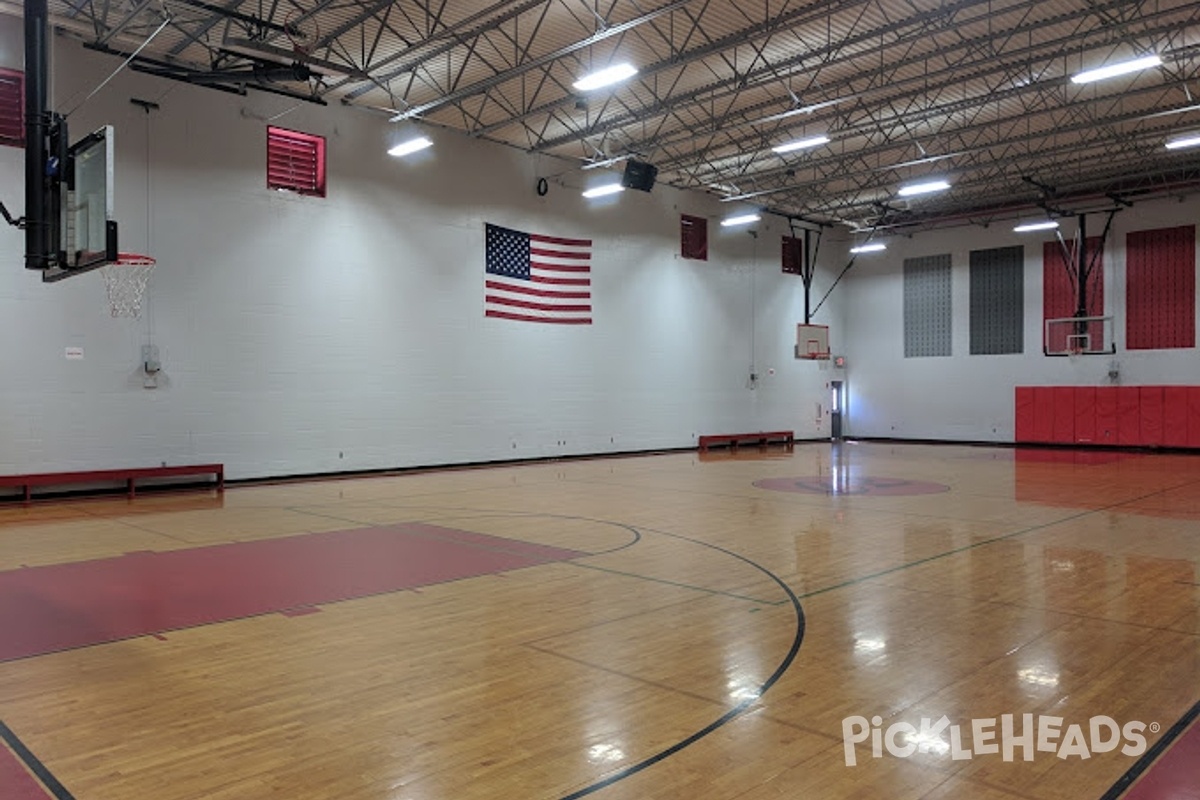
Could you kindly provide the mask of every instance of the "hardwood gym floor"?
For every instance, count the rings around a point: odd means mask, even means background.
[[[223,495],[180,493],[0,506],[0,797],[4,800],[259,800],[466,800],[470,798],[954,798],[1064,800],[1118,796],[1126,773],[1142,773],[1129,796],[1165,798],[1200,783],[1200,728],[1188,724],[1200,698],[1200,456],[875,444],[811,444],[780,450],[599,459],[354,479],[230,487]],[[1062,717],[1057,741],[1029,761],[976,751],[971,720]],[[1145,723],[1147,745],[1173,740],[1165,756],[1052,752],[1077,724],[1091,745],[1089,720]],[[881,718],[871,731],[944,717],[962,731],[895,737],[893,746],[922,745],[910,756],[874,755],[867,727],[848,767],[844,720]]]

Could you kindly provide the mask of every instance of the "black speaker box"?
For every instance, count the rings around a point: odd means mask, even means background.
[[[628,160],[626,165],[622,181],[624,187],[641,191],[650,192],[654,185],[658,170],[654,165],[634,160]]]

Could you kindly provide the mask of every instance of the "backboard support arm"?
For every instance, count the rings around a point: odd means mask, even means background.
[[[25,217],[14,218],[1,201],[0,203],[0,214],[9,225],[22,229],[25,227]]]

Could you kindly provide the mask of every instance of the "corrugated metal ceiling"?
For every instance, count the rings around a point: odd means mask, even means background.
[[[718,184],[734,204],[857,227],[922,224],[969,212],[987,219],[1014,205],[1039,203],[1064,212],[1073,197],[1114,194],[1131,197],[1200,181],[1196,156],[1169,152],[1162,144],[1173,132],[1200,128],[1200,104],[1192,102],[1200,41],[1200,4],[1183,0],[943,0],[932,4],[892,0],[607,0],[518,0],[480,4],[369,0],[295,0],[285,6],[245,0],[77,3],[51,0],[52,20],[65,31],[113,54],[130,54],[168,17],[166,28],[141,52],[136,69],[235,91],[263,89],[310,99],[366,107],[561,158],[564,168],[629,156],[658,164],[660,181],[701,190]],[[1079,70],[1150,52],[1161,54],[1165,66],[1100,84],[1075,87],[1068,78]],[[640,67],[639,76],[617,87],[584,95],[570,85],[590,68],[626,60]],[[951,191],[935,199],[906,202],[895,197],[899,183],[936,174],[952,182]],[[307,64],[315,75],[306,82],[246,79],[254,64]],[[831,137],[827,146],[780,156],[770,146],[816,132]]]

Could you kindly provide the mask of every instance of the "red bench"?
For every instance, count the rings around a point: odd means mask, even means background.
[[[794,432],[789,431],[709,435],[700,436],[698,440],[699,451],[704,452],[713,447],[727,446],[736,451],[739,444],[753,444],[761,447],[771,443],[785,444],[789,446],[794,445]]]
[[[35,474],[0,476],[0,486],[23,487],[23,501],[28,504],[32,499],[32,488],[40,486],[60,486],[70,484],[124,481],[128,497],[133,498],[136,492],[135,484],[138,479],[210,475],[215,477],[217,491],[224,491],[224,472],[222,464],[202,464],[198,465],[168,466]]]

